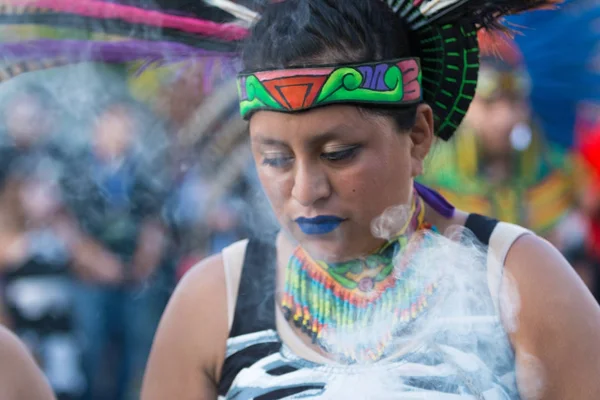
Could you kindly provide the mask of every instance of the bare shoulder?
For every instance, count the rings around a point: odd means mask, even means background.
[[[142,399],[160,399],[169,398],[188,399],[216,397],[216,390],[225,354],[228,334],[226,288],[222,254],[210,257],[195,265],[183,278],[177,286],[164,313],[155,337],[143,384]]]
[[[24,345],[14,334],[4,327],[0,326],[0,398],[12,400],[38,399],[43,400],[55,398],[49,385],[45,378],[27,349]]]
[[[521,386],[526,385],[523,379],[533,369],[538,370],[536,379],[544,383],[535,395],[545,399],[600,399],[600,382],[597,378],[600,374],[600,308],[583,282],[558,250],[545,240],[534,235],[523,235],[514,244],[508,254],[505,265],[507,273],[514,278],[519,296],[518,329],[510,335],[517,353],[517,366],[521,371]],[[530,395],[524,392],[526,399]]]
[[[225,301],[225,284],[224,261],[221,253],[209,257],[196,264],[186,273],[177,286],[172,297],[172,301],[179,301],[186,305],[194,305],[194,308],[201,306],[199,302],[203,303],[217,301],[221,296]]]

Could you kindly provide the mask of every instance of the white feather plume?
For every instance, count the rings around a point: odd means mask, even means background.
[[[203,0],[207,4],[219,8],[227,12],[235,17],[245,26],[249,26],[255,22],[260,17],[259,13],[248,8],[240,5],[230,0]]]

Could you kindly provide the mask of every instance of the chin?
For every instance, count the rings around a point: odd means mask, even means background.
[[[347,254],[340,246],[332,245],[311,240],[310,242],[301,243],[303,248],[313,259],[321,260],[330,263],[339,262],[344,261],[348,259]]]
[[[312,258],[329,262],[341,261],[347,253],[347,246],[341,238],[333,233],[322,235],[308,235],[297,229],[293,229],[288,232],[292,234],[293,240],[303,248]]]
[[[294,242],[299,245],[314,259],[320,260],[332,263],[346,261],[364,256],[378,246],[378,243],[373,243],[373,238],[358,241],[354,240],[349,240],[348,233],[343,226],[330,233],[312,235],[304,233],[296,224],[289,224],[286,230],[292,237]]]
[[[308,254],[313,258],[331,263],[338,262],[342,262],[358,258],[367,254],[368,254],[368,250],[358,249],[356,245],[343,240],[330,239],[314,237],[305,237],[300,242],[301,245]]]

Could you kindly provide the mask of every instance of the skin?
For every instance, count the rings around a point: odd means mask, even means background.
[[[27,400],[31,399],[48,400],[53,400],[55,397],[48,383],[32,357],[18,338],[4,327],[0,327],[0,364],[0,398],[8,400]]]
[[[296,114],[284,114],[262,111],[251,117],[250,130],[253,152],[262,184],[284,230],[277,240],[278,258],[278,283],[281,290],[282,275],[291,251],[299,243],[313,253],[330,255],[330,259],[341,260],[356,257],[377,247],[381,242],[370,234],[370,222],[388,207],[408,202],[414,177],[422,172],[424,159],[433,142],[433,125],[431,109],[424,105],[419,107],[416,123],[410,132],[397,132],[392,121],[384,117],[368,117],[351,106],[332,106]],[[600,347],[597,342],[600,325],[600,309],[581,281],[560,254],[544,240],[534,236],[524,236],[515,243],[510,252],[505,266],[515,279],[521,302],[517,323],[518,329],[510,335],[516,352],[520,382],[524,398],[551,400],[600,398]],[[145,377],[142,394],[142,400],[171,398],[186,399],[215,399],[225,354],[228,333],[226,290],[222,255],[216,255],[200,263],[183,278],[171,299],[157,332]],[[301,234],[292,221],[299,216],[311,216],[333,213],[347,219],[335,232],[315,238]],[[449,226],[465,224],[466,214],[458,210],[452,219],[446,219],[431,209],[427,209],[426,219],[444,232]],[[540,388],[528,388],[529,376],[539,376],[543,370],[544,384]],[[339,152],[360,145],[358,152],[342,157]]]
[[[422,171],[422,160],[431,145],[431,137],[422,134],[422,128],[417,124],[414,132],[409,135],[398,134],[392,124],[386,124],[376,117],[367,118],[352,107],[335,106],[328,109],[316,110],[313,118],[299,118],[295,115],[272,112],[257,113],[250,122],[252,148],[260,179],[281,226],[300,242],[302,246],[317,258],[333,261],[342,261],[370,253],[383,243],[382,239],[375,238],[370,234],[372,221],[390,206],[409,203],[412,192],[412,178]],[[312,236],[304,235],[294,220],[299,217],[314,217],[319,215],[334,215],[345,220],[334,232],[326,235]],[[425,127],[431,118],[431,110],[422,114],[420,124]],[[285,127],[285,133],[281,132],[281,127]],[[398,182],[389,186],[388,182]]]

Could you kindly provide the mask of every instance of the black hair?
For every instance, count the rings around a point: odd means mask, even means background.
[[[260,19],[254,26],[250,35],[243,48],[242,57],[245,70],[250,71],[299,67],[318,64],[349,64],[419,56],[414,52],[419,47],[414,45],[408,26],[384,1],[350,0],[286,0],[266,7]],[[398,107],[366,107],[361,105],[359,109],[378,115],[391,117],[399,130],[409,130],[415,123],[417,105]]]

